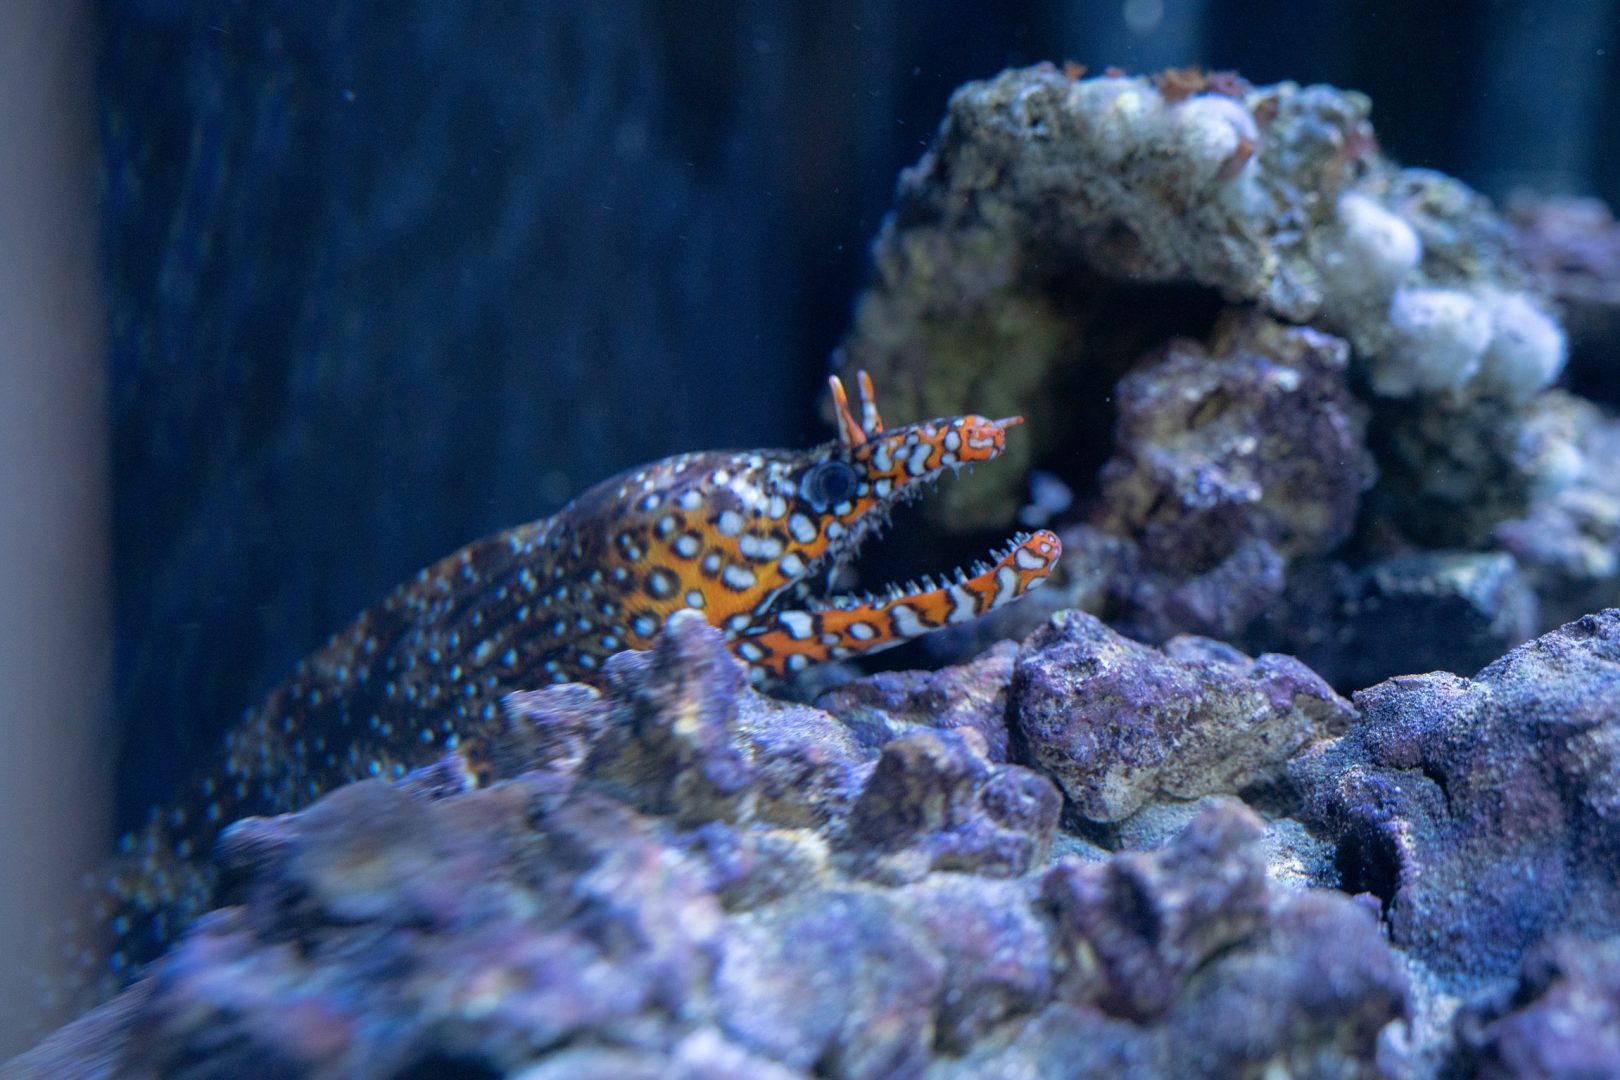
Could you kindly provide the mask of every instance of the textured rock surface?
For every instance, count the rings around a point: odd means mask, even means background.
[[[1120,381],[1115,455],[1101,470],[1102,528],[1132,544],[1126,573],[1116,576],[1112,590],[1118,617],[1137,634],[1159,641],[1181,631],[1234,637],[1279,600],[1288,562],[1297,556],[1328,553],[1350,537],[1361,494],[1374,480],[1373,464],[1363,444],[1365,411],[1345,386],[1349,348],[1340,339],[1304,328],[1291,328],[1252,314],[1223,319],[1208,348],[1179,341]]]
[[[1559,937],[1540,946],[1528,956],[1510,1004],[1464,1015],[1462,1025],[1462,1056],[1479,1076],[1493,1078],[1620,1076],[1620,939],[1610,937],[1599,942]]]
[[[1071,579],[1048,602],[1091,610],[1152,641],[1195,632],[1258,648],[1312,653],[1347,691],[1409,669],[1379,661],[1362,628],[1372,607],[1410,606],[1432,627],[1413,663],[1465,672],[1527,636],[1620,598],[1620,494],[1613,486],[1613,422],[1547,386],[1559,376],[1568,346],[1550,296],[1611,292],[1618,279],[1609,217],[1591,204],[1525,204],[1513,229],[1479,194],[1432,170],[1401,169],[1379,154],[1364,96],[1327,87],[1263,86],[1197,73],[1089,78],[1041,64],[961,87],[929,152],[902,176],[896,207],[875,246],[876,272],[844,348],[847,363],[874,371],[917,415],[947,413],[975,402],[1028,414],[1032,437],[1015,450],[1061,475],[1085,524],[1066,529]],[[943,528],[970,529],[1011,514],[1022,481],[1015,467],[950,490],[927,510]],[[1291,581],[1302,558],[1339,560],[1330,584]],[[1469,556],[1494,551],[1513,555],[1517,568],[1496,562],[1459,575]],[[1032,609],[1006,615],[1001,631],[1028,633]],[[1396,570],[1407,555],[1438,559],[1417,577]],[[1536,616],[1527,614],[1522,584],[1535,591]]]
[[[1510,653],[1469,680],[1443,673],[1392,679],[1355,696],[1363,718],[1341,739],[1313,747],[1293,762],[1292,773],[1306,795],[1306,819],[1337,842],[1343,889],[1371,893],[1385,905],[1392,941],[1431,969],[1459,980],[1509,976],[1527,950],[1551,933],[1620,933],[1620,815],[1615,814],[1620,765],[1620,613],[1613,610],[1581,619]]]
[[[998,876],[1018,876],[1045,859],[1061,808],[1060,798],[1048,779],[1017,766],[996,766],[987,759],[983,740],[974,731],[916,732],[886,746],[851,812],[847,826],[847,843],[863,863],[869,858],[877,862],[879,876],[917,877],[929,870],[956,870]]]
[[[872,369],[884,384],[911,388],[917,399],[903,406],[918,415],[947,414],[989,393],[1043,421],[1064,417],[1073,368],[1109,364],[1104,343],[1138,306],[1121,287],[1192,282],[1228,303],[1245,302],[1288,322],[1310,323],[1346,338],[1379,393],[1425,400],[1447,393],[1523,400],[1555,377],[1565,354],[1562,332],[1527,285],[1506,228],[1482,197],[1433,171],[1397,169],[1378,154],[1364,95],[1318,86],[1250,87],[1236,79],[1168,83],[1128,77],[1074,78],[1047,64],[965,85],[954,94],[938,138],[923,159],[902,175],[896,210],[876,243],[876,280],[863,300],[845,350],[851,365]],[[947,510],[959,521],[981,521],[991,506],[1009,506],[1017,469],[964,491]],[[1043,423],[1037,440],[1015,450],[1037,456],[1070,431],[1063,423]]]
[[[1364,529],[1398,537],[1406,545],[1428,549],[1474,549],[1488,542],[1495,524],[1521,515],[1528,509],[1536,481],[1535,459],[1529,457],[1532,409],[1494,399],[1468,402],[1448,397],[1433,401],[1382,402],[1369,428],[1369,442],[1380,467],[1380,483],[1366,498]]]
[[[1592,198],[1524,196],[1511,199],[1508,208],[1517,248],[1546,291],[1558,301],[1570,339],[1569,385],[1575,390],[1612,408],[1620,405],[1620,378],[1616,375],[1614,358],[1620,354],[1620,226],[1609,207]]]
[[[992,753],[976,706],[926,725],[916,694],[891,677],[843,692],[867,711],[860,739],[823,711],[774,702],[746,687],[717,632],[695,617],[675,620],[652,653],[615,656],[605,693],[560,686],[513,700],[511,744],[494,757],[498,782],[472,791],[454,760],[395,782],[369,781],[338,790],[296,815],[239,822],[222,847],[231,904],[208,916],[130,992],[9,1067],[17,1075],[53,1075],[111,1061],[126,1074],[417,1075],[848,1077],[1025,1075],[1027,1068],[1115,1063],[1121,1076],[1191,1075],[1203,1062],[1236,1074],[1278,1061],[1331,1076],[1373,1076],[1379,1045],[1409,1020],[1408,980],[1364,904],[1269,877],[1267,828],[1236,800],[1214,801],[1154,834],[1157,850],[1108,855],[1072,841],[1051,859],[1061,800],[1050,780]],[[1006,651],[923,680],[925,692],[960,701],[952,683],[1013,701]],[[1185,639],[1177,670],[1235,674],[1229,649]],[[1236,695],[1306,693],[1286,664]]]
[[[1115,634],[1092,616],[1066,611],[1030,638],[1018,659],[1013,691],[1015,695],[1014,735],[1026,757],[1055,776],[1079,815],[1093,822],[1119,822],[1155,798],[1188,799],[1215,792],[1233,792],[1280,777],[1288,759],[1309,743],[1344,729],[1355,713],[1313,672],[1289,657],[1269,655],[1254,660],[1219,642],[1187,636],[1171,640],[1162,652]]]
[[[1072,968],[1065,990],[1069,999],[1098,1001],[1109,1013],[1140,1022],[1160,1018],[1179,995],[1189,975],[1213,955],[1254,935],[1266,920],[1268,900],[1265,868],[1258,849],[1259,827],[1251,815],[1222,808],[1196,820],[1180,840],[1155,854],[1123,854],[1103,864],[1063,860],[1048,873],[1042,885],[1042,899],[1054,910],[1060,938],[1072,951],[1086,950],[1094,964]]]
[[[1224,319],[1207,348],[1191,342],[1174,342],[1161,357],[1138,368],[1119,382],[1115,457],[1101,470],[1102,496],[1112,530],[1137,538],[1147,568],[1200,567],[1218,563],[1249,538],[1263,541],[1284,557],[1331,552],[1352,534],[1360,493],[1372,484],[1375,470],[1363,444],[1366,414],[1344,383],[1350,352],[1342,340],[1304,328],[1291,327],[1252,314]]]
[[[1380,1034],[1400,1028],[1409,993],[1405,975],[1368,912],[1329,893],[1294,894],[1268,887],[1256,842],[1259,824],[1249,813],[1229,808],[1201,814],[1174,843],[1153,854],[1120,856],[1105,864],[1057,863],[1042,883],[1042,896],[1055,914],[1059,946],[1067,956],[1057,1001],[1014,1031],[1007,1031],[937,1073],[953,1077],[1106,1076],[1136,1077],[1242,1075],[1278,1067],[1293,1075],[1376,1077]]]
[[[1556,391],[1543,396],[1529,416],[1522,448],[1535,481],[1523,514],[1498,523],[1493,527],[1492,540],[1522,564],[1540,599],[1543,625],[1557,625],[1592,611],[1620,603],[1620,468],[1620,423],[1586,400]]]
[[[849,683],[816,698],[816,706],[838,718],[864,747],[876,750],[902,734],[915,729],[970,728],[982,735],[991,760],[1007,761],[1007,692],[1017,651],[1013,642],[1000,642],[967,665],[941,672],[885,672]]]
[[[1253,313],[1222,317],[1206,346],[1177,341],[1120,380],[1115,451],[1104,467],[1092,522],[1066,529],[1062,581],[1035,603],[1010,609],[995,626],[964,628],[958,640],[999,632],[1029,633],[1053,607],[1081,607],[1150,642],[1189,632],[1222,638],[1249,649],[1297,654],[1338,688],[1356,690],[1395,674],[1441,669],[1470,674],[1547,624],[1620,597],[1620,478],[1606,464],[1620,449],[1620,427],[1592,406],[1555,390],[1512,409],[1499,401],[1380,405],[1385,430],[1376,440],[1399,465],[1361,509],[1375,472],[1364,439],[1367,410],[1347,388],[1345,342],[1309,328],[1285,327]],[[1471,480],[1476,465],[1499,477],[1483,498]],[[1484,414],[1498,417],[1479,431],[1455,429]],[[1412,549],[1414,539],[1435,544],[1442,550]]]
[[[677,620],[653,653],[616,656],[605,692],[557,687],[513,700],[495,785],[471,791],[454,759],[396,782],[372,781],[337,791],[296,816],[240,822],[222,847],[228,900],[125,995],[8,1067],[17,1075],[61,1075],[113,1060],[128,1072],[277,1075],[535,1071],[535,1075],[809,1076],[1254,1075],[1267,1067],[1305,1076],[1597,1076],[1616,1061],[1619,970],[1620,611],[1604,611],[1519,648],[1469,679],[1443,673],[1390,679],[1355,696],[1359,717],[1298,663],[1183,636],[1159,651],[1126,640],[1079,612],[1063,613],[1019,650],[927,676],[874,676],[833,694],[860,717],[853,729],[820,709],[771,701],[743,685],[717,633],[695,618]],[[1030,717],[1066,719],[1069,756],[1026,757]],[[1016,728],[997,755],[985,734],[998,711]],[[1068,828],[1059,827],[1059,792],[1033,768],[1049,769],[1068,789]],[[1268,809],[1264,820],[1229,796],[1237,789]],[[1223,796],[1181,801],[1184,788]]]

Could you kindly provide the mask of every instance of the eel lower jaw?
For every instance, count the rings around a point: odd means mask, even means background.
[[[949,576],[956,579],[943,584],[929,576],[905,586],[891,586],[877,594],[843,595],[808,602],[810,606],[765,613],[753,629],[732,639],[732,651],[750,666],[750,680],[758,682],[799,672],[812,664],[840,660],[889,647],[950,625],[972,620],[1010,602],[1043,584],[1062,552],[1058,536],[1043,530],[1015,536],[1006,547],[991,554],[992,563],[977,562],[969,571],[959,569]]]
[[[884,611],[900,606],[923,607],[947,613],[943,623],[960,622],[989,612],[1044,584],[1063,549],[1057,535],[1044,529],[1033,533],[1019,532],[1003,545],[966,568],[959,566],[938,578],[928,573],[903,584],[891,584],[877,591],[808,599],[809,611]]]

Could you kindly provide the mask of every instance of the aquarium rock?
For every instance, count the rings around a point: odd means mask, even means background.
[[[1261,540],[1285,558],[1331,551],[1350,536],[1360,495],[1376,477],[1363,441],[1367,413],[1344,385],[1349,352],[1343,341],[1309,328],[1289,327],[1253,314],[1222,321],[1208,347],[1179,340],[1119,382],[1115,455],[1101,471],[1102,497],[1110,530],[1135,537],[1146,565],[1155,568],[1207,566],[1222,560],[1248,538]]]
[[[1528,415],[1519,451],[1535,481],[1521,513],[1495,524],[1490,538],[1519,562],[1533,585],[1542,607],[1542,624],[1568,622],[1589,611],[1620,604],[1620,468],[1620,422],[1590,401],[1556,390],[1541,397]]]
[[[1024,756],[1055,776],[1078,815],[1092,822],[1119,822],[1155,799],[1189,799],[1215,792],[1233,792],[1280,777],[1288,759],[1312,742],[1344,730],[1355,714],[1318,676],[1290,657],[1271,655],[1253,659],[1218,641],[1187,636],[1172,639],[1161,652],[1119,635],[1088,614],[1063,612],[1029,639],[1019,657],[1012,684],[1016,702],[1010,726]]]
[[[1535,947],[1526,958],[1510,999],[1469,1010],[1462,1015],[1460,1058],[1478,1075],[1494,1077],[1594,1077],[1620,1075],[1620,938],[1611,937],[1596,941],[1560,936]]]
[[[1179,339],[1119,382],[1114,456],[1102,468],[1100,529],[1129,540],[1130,557],[1112,583],[1110,614],[1138,635],[1158,641],[1183,631],[1233,637],[1277,603],[1285,584],[1287,563],[1298,556],[1328,553],[1348,538],[1354,527],[1361,494],[1374,483],[1375,469],[1363,441],[1367,412],[1345,387],[1349,350],[1342,340],[1309,328],[1287,327],[1254,313],[1223,318],[1208,347]]]
[[[1374,914],[1344,897],[1322,892],[1294,893],[1268,883],[1259,846],[1259,824],[1250,812],[1231,805],[1204,811],[1171,843],[1152,853],[1120,855],[1101,865],[1062,859],[1041,882],[1042,905],[1052,912],[1062,965],[1057,998],[1023,1023],[997,1032],[959,1060],[938,1062],[932,1077],[1243,1075],[1264,1063],[1294,1075],[1375,1076],[1380,1044],[1404,1026],[1410,986],[1398,956],[1381,939]]]
[[[1337,843],[1343,890],[1375,895],[1385,910],[1392,942],[1427,968],[1460,981],[1510,977],[1528,950],[1553,933],[1620,934],[1620,909],[1613,901],[1620,883],[1620,829],[1614,810],[1616,780],[1620,775],[1620,611],[1587,616],[1515,650],[1469,679],[1442,672],[1391,679],[1354,696],[1360,717],[1342,737],[1310,747],[1291,764],[1291,772],[1305,797],[1304,820]]]
[[[1518,250],[1543,289],[1557,301],[1570,339],[1569,384],[1572,389],[1611,408],[1620,406],[1620,380],[1614,360],[1620,353],[1620,225],[1610,208],[1598,199],[1520,194],[1509,201],[1508,210]]]
[[[1018,649],[1016,643],[1002,640],[965,665],[937,672],[913,671],[882,672],[850,682],[816,697],[815,706],[837,718],[863,747],[876,751],[901,735],[917,730],[970,728],[981,735],[990,761],[1008,761],[1006,716],[1009,686]]]
[[[129,1074],[420,1075],[456,1069],[481,1075],[984,1076],[1062,1052],[1080,1032],[1095,1036],[1076,1061],[1135,1060],[1135,1075],[1160,1075],[1205,1059],[1241,1070],[1268,1061],[1333,1061],[1340,1075],[1368,1075],[1386,1029],[1406,1023],[1410,990],[1399,958],[1380,939],[1374,912],[1353,900],[1267,874],[1276,828],[1230,798],[1164,817],[1156,850],[1105,852],[1060,829],[1061,793],[1032,763],[1009,763],[1017,739],[987,739],[993,716],[1055,702],[1058,654],[1077,645],[1077,615],[1055,638],[925,677],[878,676],[827,696],[859,719],[852,728],[814,707],[772,701],[747,686],[720,633],[699,619],[675,619],[652,652],[615,656],[603,692],[565,685],[513,698],[492,784],[474,790],[454,757],[398,781],[368,780],[339,789],[296,814],[240,821],[221,841],[225,900],[126,993],[9,1066],[8,1075],[61,1075],[96,1059]],[[1348,719],[1348,709],[1290,660],[1241,661],[1221,645],[1184,640],[1168,658],[1140,649],[1140,674],[1160,663],[1167,710],[1183,689],[1216,698],[1198,679],[1232,681],[1228,715],[1248,707],[1251,730],[1225,734],[1226,757],[1281,758],[1314,722],[1325,733]],[[1170,764],[1220,777],[1195,786],[1234,789],[1249,773],[1209,751]],[[1086,708],[1085,688],[1069,689],[1071,707]]]
[[[1364,95],[1324,86],[1251,86],[1238,79],[1167,80],[1109,74],[1089,79],[1044,63],[965,85],[954,94],[936,140],[921,160],[902,174],[895,208],[874,246],[876,272],[843,352],[848,362],[917,394],[916,413],[948,415],[987,396],[1044,416],[1062,416],[1061,400],[1030,411],[1024,402],[1075,384],[1074,366],[1109,367],[1108,340],[1132,324],[1151,342],[1150,311],[1160,326],[1174,326],[1178,297],[1147,288],[1175,284],[1201,286],[1217,303],[1246,304],[1287,322],[1308,324],[1346,338],[1375,396],[1526,401],[1560,374],[1566,351],[1564,333],[1512,247],[1509,230],[1484,198],[1437,172],[1397,167],[1379,153]],[[1011,502],[1013,481],[1005,475],[960,498],[957,512],[978,521],[987,506]],[[1018,448],[1037,456],[1065,433],[1059,424],[1046,427],[1045,444]]]
[[[601,692],[565,685],[512,699],[491,785],[474,789],[454,756],[400,780],[353,783],[295,814],[238,822],[219,847],[224,901],[123,995],[8,1065],[6,1076],[72,1075],[112,1062],[126,1074],[407,1075],[454,1069],[479,1075],[878,1076],[1243,1075],[1268,1067],[1331,1077],[1600,1074],[1613,1061],[1620,840],[1614,824],[1620,611],[1606,611],[1517,648],[1471,679],[1442,673],[1391,678],[1343,702],[1299,662],[1182,636],[1158,650],[1122,638],[1082,612],[1061,613],[1025,643],[937,673],[867,676],[822,697],[849,718],[763,696],[746,684],[720,633],[698,619],[676,619],[651,653],[617,655]]]

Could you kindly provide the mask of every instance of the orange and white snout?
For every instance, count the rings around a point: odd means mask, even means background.
[[[976,415],[969,415],[956,420],[952,426],[959,427],[959,431],[947,434],[944,447],[955,454],[958,462],[967,463],[990,460],[998,456],[1004,450],[1006,429],[1023,423],[1023,416],[1017,416],[994,420]],[[952,450],[953,435],[959,438],[960,445]]]

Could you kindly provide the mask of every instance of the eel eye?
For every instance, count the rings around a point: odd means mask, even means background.
[[[853,494],[859,480],[856,470],[844,461],[832,460],[818,464],[805,475],[801,483],[801,495],[819,510],[843,502]]]

